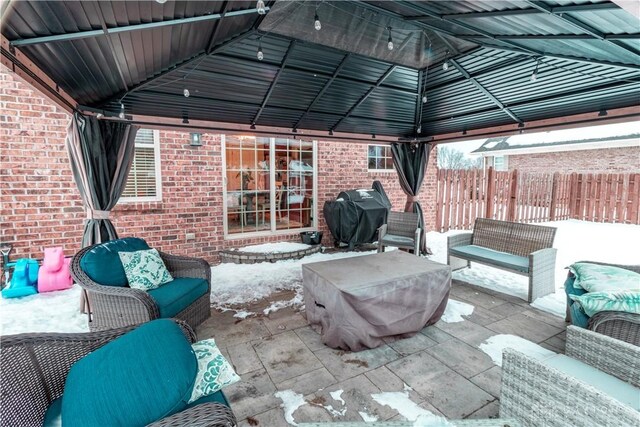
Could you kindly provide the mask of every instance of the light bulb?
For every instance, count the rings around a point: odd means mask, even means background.
[[[104,117],[102,113],[97,113],[96,116],[97,119],[102,119]]]
[[[536,82],[537,80],[537,72],[535,71],[531,74],[530,79],[531,82]]]
[[[417,129],[417,133],[420,134],[422,131],[422,129],[420,125]]]
[[[389,50],[393,50],[394,46],[392,41],[391,38],[388,42],[387,46]]]
[[[449,69],[449,65],[448,61],[445,61],[442,66],[443,71],[447,71]]]
[[[427,101],[427,96],[425,93],[422,97],[422,103],[426,103]]]
[[[320,31],[322,27],[319,18],[318,14],[316,13],[314,17],[314,26],[315,30]]]
[[[256,5],[257,13],[261,15],[262,15],[266,14],[266,10],[264,1],[262,0],[258,0]]]
[[[118,115],[120,119],[125,119],[125,107],[123,103],[121,103],[121,107],[119,115]]]
[[[157,3],[162,4],[166,3],[167,0],[156,0]]]
[[[190,95],[190,93],[188,89],[186,87],[183,91],[183,93],[184,97],[188,98]]]
[[[264,55],[261,46],[258,50],[257,54],[257,58],[260,62],[261,61],[264,59]]]

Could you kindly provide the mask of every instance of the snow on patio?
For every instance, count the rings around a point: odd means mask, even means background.
[[[268,297],[279,291],[295,291],[293,298],[274,301],[261,314],[267,314],[285,307],[303,308],[301,266],[306,263],[365,255],[372,252],[338,252],[314,254],[299,260],[244,265],[222,264],[212,267],[212,307],[223,310],[232,310],[241,318],[258,314],[246,311],[246,305]],[[565,296],[562,288],[567,272],[566,267],[576,261],[587,260],[629,264],[637,263],[637,255],[640,251],[640,226],[635,225],[595,223],[573,220],[540,224],[558,227],[554,248],[558,248],[556,267],[556,287],[559,292],[533,301],[532,306],[563,318],[565,309]],[[88,331],[86,316],[79,313],[80,288],[76,285],[70,290],[37,295],[16,299],[0,299],[0,333],[5,335],[27,332],[77,332]],[[524,298],[526,294],[527,278],[482,265],[472,263],[472,268],[453,272],[454,279]],[[428,244],[434,253],[429,259],[446,264],[446,237],[459,231],[445,233],[428,232],[427,237]],[[448,306],[443,321],[461,321],[463,316],[470,315],[473,307],[454,302]],[[270,251],[283,249],[291,243],[279,243],[266,246]]]

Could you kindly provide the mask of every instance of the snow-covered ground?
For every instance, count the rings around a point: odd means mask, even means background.
[[[212,306],[225,310],[234,310],[239,318],[255,315],[243,306],[267,297],[280,290],[296,291],[292,299],[271,302],[271,306],[264,310],[267,314],[287,306],[302,307],[302,290],[301,267],[305,263],[365,255],[370,252],[342,252],[330,254],[318,253],[301,259],[249,265],[223,264],[212,267]],[[541,224],[555,226],[558,230],[554,246],[558,249],[556,276],[557,293],[536,300],[532,306],[564,317],[565,299],[562,288],[567,272],[565,268],[575,261],[586,260],[610,262],[624,264],[637,264],[640,251],[640,225],[606,224],[570,220]],[[86,316],[79,313],[80,287],[74,286],[71,290],[35,295],[17,299],[0,299],[0,334],[13,334],[27,332],[75,332],[88,331]],[[471,268],[455,272],[453,278],[523,298],[526,296],[527,278],[482,265],[473,263]],[[446,263],[446,236],[459,232],[452,231],[444,234],[433,232],[427,233],[427,241],[434,254],[429,259]],[[473,307],[452,302],[443,316],[446,321],[457,321],[470,314]],[[281,243],[270,246],[270,250],[281,250],[285,246]]]

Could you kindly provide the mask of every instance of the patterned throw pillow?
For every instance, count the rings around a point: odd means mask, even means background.
[[[573,285],[577,288],[586,290],[588,292],[623,291],[633,291],[640,292],[640,274],[623,268],[612,266],[587,263],[574,263],[569,267],[571,272],[577,277]]]
[[[123,266],[130,287],[136,289],[146,291],[158,288],[161,285],[173,280],[162,259],[156,249],[143,250],[132,252],[119,252],[119,256]]]
[[[194,343],[192,347],[196,355],[198,362],[198,371],[192,393],[188,403],[191,403],[201,398],[215,393],[224,387],[237,382],[241,379],[235,372],[232,366],[224,357],[219,350],[214,339],[209,339]]]
[[[606,291],[602,292],[591,292],[580,295],[569,295],[571,299],[575,301],[581,305],[585,313],[590,317],[602,311],[614,311],[631,313],[636,314],[640,314],[640,292],[630,291]]]

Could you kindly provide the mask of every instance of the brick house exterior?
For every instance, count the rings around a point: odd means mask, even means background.
[[[79,250],[85,214],[70,168],[65,142],[70,115],[15,74],[3,67],[0,71],[0,132],[1,138],[0,165],[1,241],[13,242],[14,248],[13,257],[41,257],[45,247],[62,246],[68,256]],[[144,238],[151,246],[170,253],[201,257],[213,263],[218,262],[218,252],[225,248],[285,240],[298,241],[298,234],[256,237],[244,239],[225,240],[223,236],[223,179],[220,134],[202,134],[202,147],[189,146],[190,132],[160,129],[160,148],[162,187],[162,202],[119,203],[112,213],[111,218],[120,236],[136,236]],[[325,232],[324,244],[329,245],[332,241],[322,215],[322,207],[325,201],[336,197],[342,189],[369,188],[374,179],[381,181],[396,211],[403,208],[405,200],[395,172],[369,172],[367,168],[367,144],[330,141],[318,141],[317,193],[318,197],[318,228]],[[433,149],[420,199],[425,211],[428,231],[434,227],[436,151]],[[186,240],[186,233],[195,233],[195,240]]]

